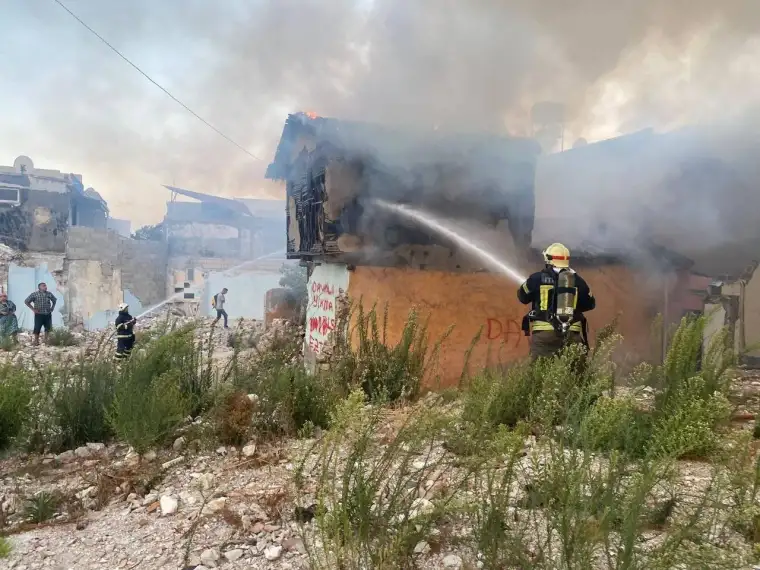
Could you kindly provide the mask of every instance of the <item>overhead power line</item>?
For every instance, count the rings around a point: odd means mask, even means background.
[[[152,78],[144,71],[121,52],[96,31],[86,23],[70,9],[60,0],[52,0],[58,5],[80,24],[144,77],[197,119],[227,141],[251,157],[256,160],[263,160],[252,153],[205,119],[176,97],[168,90]]]

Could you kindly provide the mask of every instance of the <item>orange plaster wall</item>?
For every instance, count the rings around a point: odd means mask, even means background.
[[[429,316],[429,331],[431,344],[438,340],[450,326],[455,325],[441,352],[438,368],[428,381],[429,387],[457,385],[462,371],[466,352],[480,330],[481,334],[470,359],[470,371],[527,357],[529,339],[521,332],[521,321],[528,308],[518,302],[516,296],[517,284],[497,275],[485,273],[456,273],[402,268],[358,267],[350,273],[348,294],[355,304],[361,300],[364,307],[369,307],[376,303],[380,312],[387,302],[389,311],[388,335],[390,342],[397,342],[410,310],[415,307],[421,316]],[[609,266],[601,268],[577,269],[589,284],[597,300],[597,308],[588,314],[591,340],[599,328],[607,324],[621,311],[619,332],[625,336],[624,353],[637,358],[648,356],[652,346],[650,335],[652,320],[661,308],[661,294],[655,290],[648,292],[627,268],[620,266]]]

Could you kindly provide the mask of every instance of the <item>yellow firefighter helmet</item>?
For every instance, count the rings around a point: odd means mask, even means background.
[[[546,248],[543,252],[543,254],[546,264],[559,268],[565,268],[569,267],[570,257],[570,252],[567,247],[560,243],[553,243]]]

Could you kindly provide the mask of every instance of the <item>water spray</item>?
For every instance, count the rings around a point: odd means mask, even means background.
[[[236,270],[247,265],[272,257],[285,253],[285,250],[278,250],[251,260],[247,260],[229,268],[223,271],[222,270],[222,275],[227,275]],[[166,299],[146,310],[135,318],[141,318],[155,311],[170,302],[180,297],[183,293],[175,293]]]
[[[501,259],[457,232],[429,214],[405,205],[390,203],[380,199],[375,199],[374,203],[387,210],[394,212],[419,223],[438,234],[443,236],[457,243],[460,247],[479,259],[492,269],[503,275],[519,285],[525,281],[525,277]]]

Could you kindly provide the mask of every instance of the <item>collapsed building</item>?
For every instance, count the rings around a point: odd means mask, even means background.
[[[695,274],[693,260],[665,244],[650,240],[628,249],[612,247],[604,235],[604,224],[583,214],[584,196],[567,187],[577,165],[569,153],[543,157],[535,140],[434,131],[421,133],[300,114],[289,115],[267,177],[284,182],[287,196],[287,256],[309,266],[309,298],[305,352],[312,366],[327,356],[340,296],[345,295],[362,305],[388,309],[387,335],[392,342],[400,338],[409,312],[415,308],[427,321],[431,344],[445,335],[438,366],[431,379],[448,386],[458,381],[466,364],[475,369],[515,360],[528,354],[528,341],[520,327],[526,308],[518,303],[515,292],[518,284],[488,270],[457,243],[377,203],[405,204],[471,228],[468,235],[517,266],[524,275],[541,267],[540,250],[551,242],[567,240],[573,254],[573,266],[582,272],[597,297],[597,308],[590,316],[590,334],[616,319],[625,338],[625,358],[661,358],[664,344],[653,340],[652,325],[657,314],[663,315],[665,328],[685,314],[704,311],[704,292],[711,279]],[[612,166],[600,160],[589,171],[606,173]],[[600,213],[613,207],[597,195]],[[590,144],[574,156],[593,154]],[[562,208],[563,202],[576,201],[571,207]]]
[[[231,316],[264,319],[267,291],[277,287],[284,254],[255,261],[259,257],[283,248],[283,201],[238,201],[176,189],[171,192],[201,200],[197,203],[170,201],[162,226],[169,229],[158,240],[140,240],[129,237],[130,222],[110,217],[107,204],[95,190],[83,187],[82,175],[35,168],[31,160],[23,155],[10,166],[0,168],[0,286],[17,306],[19,325],[26,330],[32,326],[34,316],[24,305],[24,299],[43,281],[58,300],[53,317],[53,325],[93,330],[110,326],[120,303],[128,302],[134,315],[171,297],[179,300],[179,310],[186,314],[211,314],[210,297],[225,285],[233,292],[228,312]],[[231,228],[236,232],[234,239],[229,239]]]
[[[231,301],[226,308],[231,317],[264,318],[267,291],[279,287],[280,269],[285,261],[283,221],[286,204],[281,200],[226,198],[166,185],[171,194],[163,224],[168,251],[166,296],[174,298],[174,303],[182,305],[186,313],[211,315],[211,298],[224,287],[232,291]],[[194,201],[177,201],[178,196],[189,198]]]

